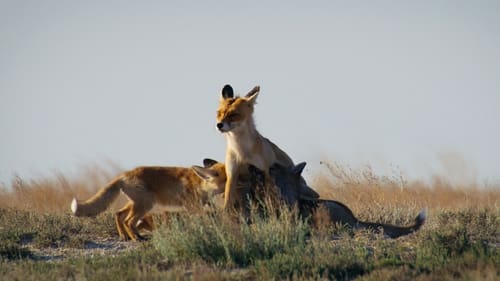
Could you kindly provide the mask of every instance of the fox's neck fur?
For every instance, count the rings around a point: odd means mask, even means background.
[[[226,133],[227,145],[227,156],[233,157],[236,162],[243,164],[251,164],[264,171],[268,171],[270,167],[273,163],[278,162],[286,166],[293,164],[292,160],[282,151],[270,141],[261,135],[256,128],[253,117],[251,115],[246,121],[234,130]]]
[[[261,143],[263,138],[257,130],[254,122],[253,117],[249,117],[242,125],[233,131],[231,131],[226,134],[227,146],[228,151],[234,152],[238,158],[241,157],[241,159],[248,159],[254,152],[257,146],[261,146]]]

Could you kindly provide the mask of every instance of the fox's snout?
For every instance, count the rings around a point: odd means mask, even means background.
[[[219,131],[219,132],[224,133],[229,131],[233,129],[234,128],[234,124],[231,122],[218,122],[216,125],[216,126]]]

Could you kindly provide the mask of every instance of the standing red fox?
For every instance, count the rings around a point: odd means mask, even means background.
[[[116,213],[115,218],[118,233],[122,239],[142,240],[144,238],[138,233],[137,223],[155,208],[166,209],[167,211],[198,208],[207,202],[209,197],[223,192],[226,180],[224,164],[210,159],[204,159],[204,167],[194,166],[190,168],[178,167],[139,167],[121,174],[100,190],[92,197],[86,201],[81,203],[74,198],[71,204],[71,209],[75,216],[95,216],[107,209],[112,202],[118,197],[120,189],[128,198],[128,203]]]
[[[222,90],[219,106],[217,112],[217,127],[220,132],[226,134],[227,145],[225,161],[227,180],[225,188],[224,208],[235,205],[236,197],[234,194],[236,186],[240,173],[245,173],[246,165],[253,165],[259,169],[267,172],[272,164],[277,163],[287,167],[292,167],[294,164],[292,160],[288,155],[272,142],[260,134],[256,129],[253,118],[253,113],[255,102],[260,90],[259,86],[254,87],[245,97],[235,97],[233,89],[230,85],[225,85]],[[312,199],[320,197],[315,191],[309,188],[301,193],[301,197]]]

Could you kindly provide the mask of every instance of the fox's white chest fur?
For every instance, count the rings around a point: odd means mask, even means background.
[[[227,156],[231,159],[225,159],[230,161],[237,165],[251,164],[264,171],[267,171],[272,163],[276,162],[276,157],[274,152],[266,140],[258,134],[252,137],[247,137],[230,133],[227,136]]]

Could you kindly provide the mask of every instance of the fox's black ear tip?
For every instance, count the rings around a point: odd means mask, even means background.
[[[230,98],[234,97],[234,91],[231,85],[230,84],[226,84],[222,89],[222,94],[223,98]]]
[[[292,170],[293,173],[298,174],[300,175],[303,171],[306,165],[306,162],[302,162],[298,164],[293,167]]]
[[[203,158],[203,164],[205,168],[208,168],[216,164],[217,162],[218,161],[209,158],[205,158],[204,160]]]

